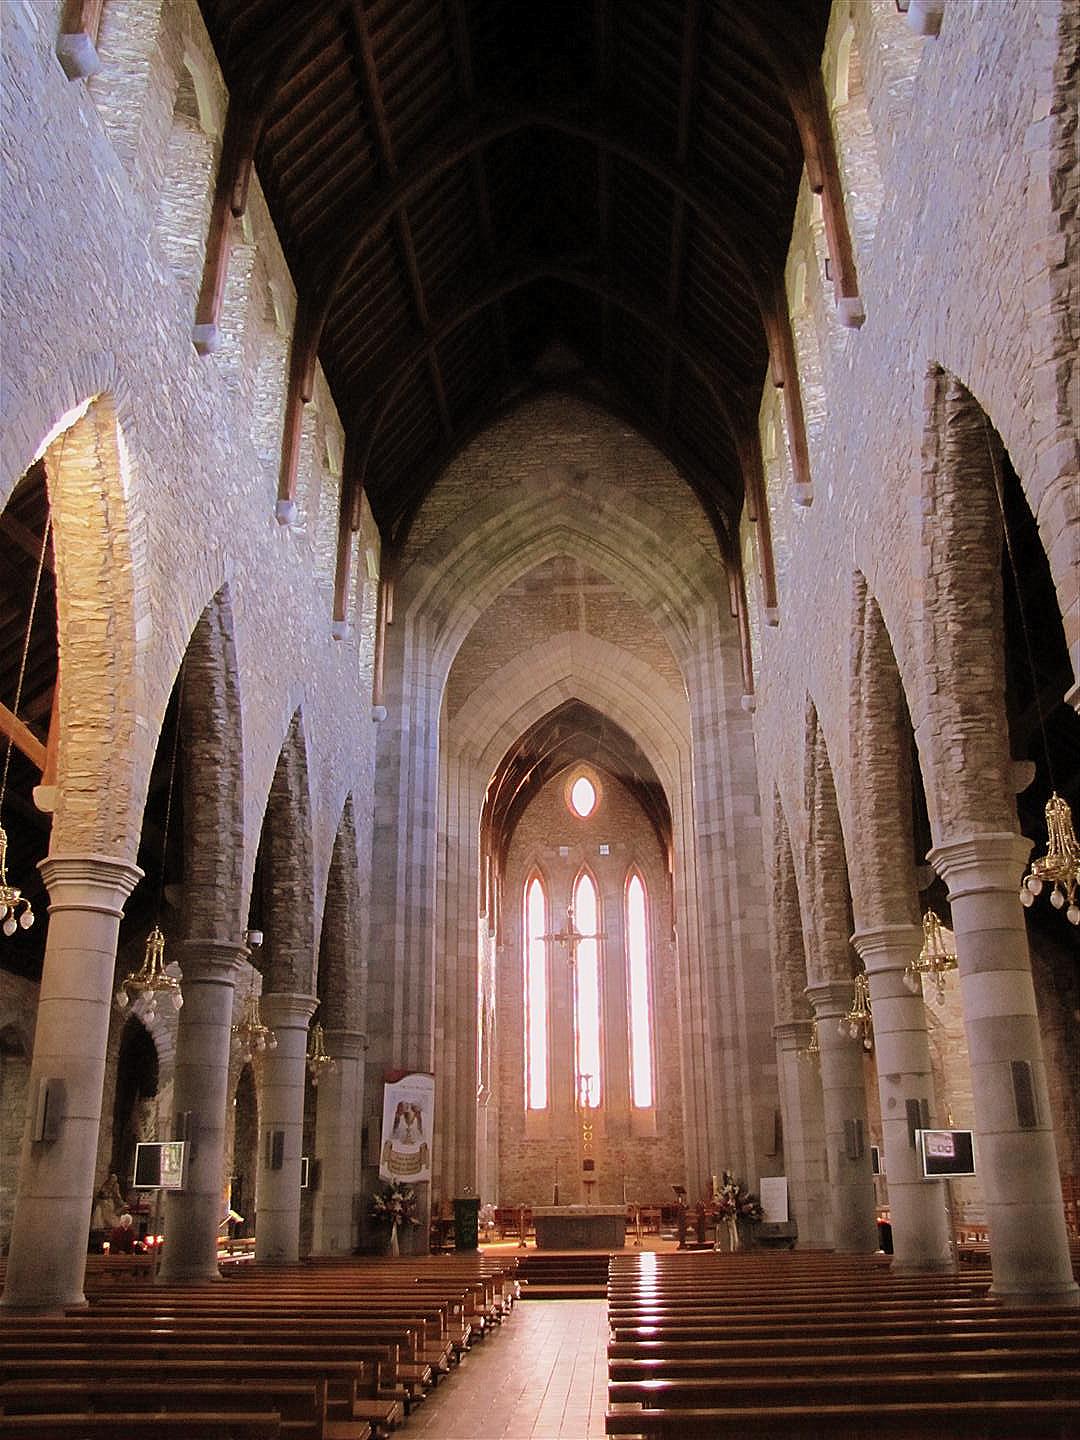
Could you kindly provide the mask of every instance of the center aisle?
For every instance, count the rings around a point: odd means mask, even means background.
[[[402,1440],[535,1440],[598,1440],[603,1437],[607,1390],[607,1306],[604,1300],[533,1300],[516,1306],[508,1321],[467,1353],[458,1369],[443,1381],[398,1432]]]

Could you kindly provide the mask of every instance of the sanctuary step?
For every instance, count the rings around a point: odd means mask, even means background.
[[[541,1251],[519,1256],[517,1276],[520,1283],[522,1299],[574,1299],[606,1297],[610,1256],[608,1251]]]

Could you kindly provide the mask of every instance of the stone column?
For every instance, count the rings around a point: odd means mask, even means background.
[[[812,1031],[812,1023],[808,1019],[777,1024],[774,1028],[778,1066],[778,1081],[783,1123],[783,1154],[788,1180],[790,1213],[797,1224],[799,1244],[813,1248],[828,1248],[831,1244],[830,1209],[822,1096],[816,1057],[806,1055]]]
[[[300,1214],[300,1164],[302,1151],[308,1026],[318,1003],[315,995],[273,992],[262,996],[260,1003],[261,1021],[273,1029],[277,1042],[275,1050],[264,1052],[261,1060],[260,1141],[258,1161],[256,1223],[256,1259],[263,1262],[289,1264],[299,1260]],[[269,1150],[274,1132],[282,1132],[281,1168],[271,1168]]]
[[[918,955],[923,938],[919,927],[901,924],[857,932],[852,939],[869,977],[888,1191],[896,1271],[940,1271],[952,1268],[953,1262],[944,1184],[923,1180],[906,1102],[922,1102],[933,1117],[933,1081],[923,991],[911,993],[902,980],[909,961]]]
[[[174,1111],[177,1117],[189,1113],[187,1176],[184,1190],[165,1195],[165,1242],[160,1279],[168,1283],[219,1279],[217,1260],[218,1239],[225,1202],[223,1167],[229,1090],[228,1081],[234,989],[247,949],[243,945],[211,940],[188,940],[179,947],[184,1004],[179,1014],[174,1076]],[[174,1123],[173,1134],[180,1135],[179,1118]]]
[[[1022,836],[1007,832],[979,834],[937,845],[928,857],[949,887],[974,1096],[978,1167],[990,1233],[993,1274],[992,1294],[1009,1304],[1078,1304],[1080,1295],[1072,1274],[1028,946],[1017,886],[1032,845]]]
[[[833,1222],[833,1246],[837,1252],[874,1252],[877,1248],[876,1208],[867,1132],[867,1118],[861,1044],[840,1031],[838,1023],[851,1006],[852,988],[850,981],[833,981],[808,987],[806,993],[817,1019],[823,1108],[829,1184]],[[855,1157],[849,1155],[849,1139],[858,1138],[862,1154]]]
[[[361,1032],[334,1028],[324,1033],[325,1050],[335,1059],[335,1069],[318,1076],[315,1148],[321,1171],[318,1191],[315,1195],[313,1252],[317,1254],[350,1254],[355,1244],[354,1208],[359,1187],[359,1159],[363,1106],[363,1061],[366,1039]]]
[[[49,893],[49,922],[29,1085],[30,1112],[22,1146],[15,1212],[2,1306],[10,1310],[45,1313],[84,1303],[83,1289],[118,934],[123,905],[143,872],[124,860],[92,855],[51,855],[39,865]],[[35,1138],[35,1122],[44,1125],[44,1138]]]

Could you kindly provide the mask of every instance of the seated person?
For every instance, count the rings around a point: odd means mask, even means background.
[[[126,1211],[120,1215],[117,1225],[110,1231],[109,1238],[110,1254],[133,1254],[135,1249],[135,1234],[132,1215]]]

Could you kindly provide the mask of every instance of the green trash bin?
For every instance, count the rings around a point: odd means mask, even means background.
[[[480,1206],[479,1197],[458,1197],[453,1200],[455,1245],[457,1251],[475,1251],[478,1247],[478,1218]]]

